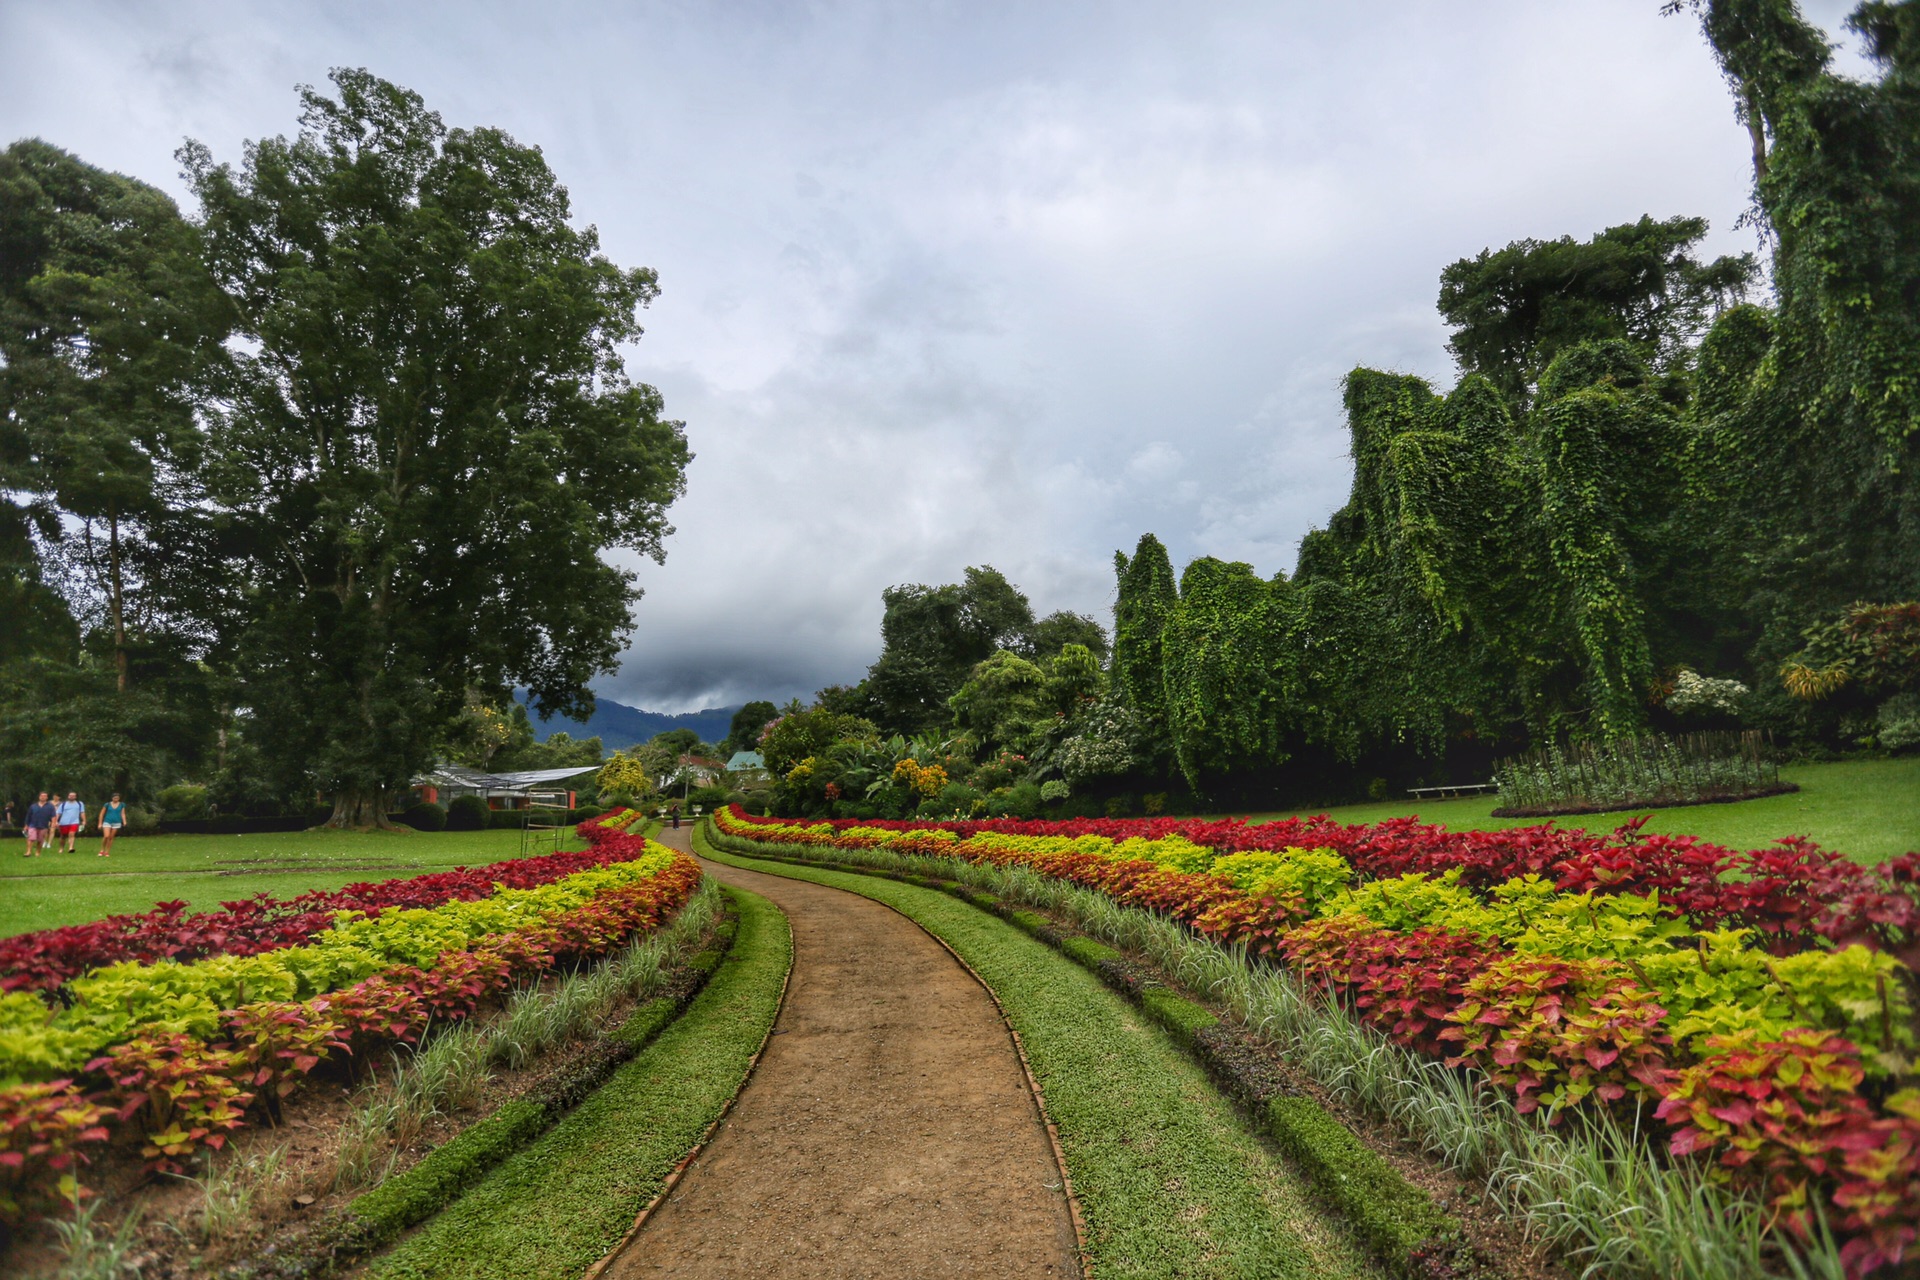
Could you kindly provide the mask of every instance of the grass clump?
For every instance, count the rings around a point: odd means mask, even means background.
[[[369,1267],[371,1275],[416,1280],[573,1280],[619,1242],[643,1206],[659,1192],[667,1175],[736,1092],[773,1021],[791,956],[791,938],[784,916],[763,897],[727,888],[740,913],[736,940],[700,996],[647,1047],[542,1137],[501,1164],[479,1184]]]

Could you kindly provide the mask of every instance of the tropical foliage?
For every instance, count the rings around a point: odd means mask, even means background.
[[[1306,979],[1402,1044],[1474,1071],[1556,1125],[1606,1111],[1665,1123],[1672,1159],[1706,1159],[1771,1199],[1786,1232],[1805,1238],[1823,1222],[1845,1234],[1848,1268],[1861,1276],[1908,1257],[1920,1228],[1920,1088],[1915,1088],[1915,962],[1920,960],[1920,854],[1869,871],[1799,840],[1744,854],[1684,837],[1644,837],[1631,827],[1607,837],[1543,828],[1457,834],[1407,821],[1349,828],[1320,819],[1276,822],[903,823],[761,819],[722,810],[718,830],[762,848],[807,855],[871,849],[1027,868],[1160,913]]]
[[[527,860],[536,886],[462,895],[467,881],[409,895],[406,881],[353,887],[366,909],[336,909],[302,934],[290,927],[265,947],[260,937],[238,938],[232,951],[216,928],[199,929],[195,959],[116,960],[60,981],[53,1004],[37,991],[15,990],[0,1001],[0,1215],[11,1216],[79,1198],[86,1153],[106,1142],[132,1143],[157,1169],[178,1171],[195,1152],[222,1146],[232,1129],[269,1114],[322,1065],[396,1042],[416,1043],[431,1024],[462,1018],[561,961],[602,955],[669,917],[700,885],[694,860],[624,832],[629,813],[579,827],[594,847],[589,854]],[[124,922],[101,936],[102,954],[115,956]],[[256,914],[279,915],[276,903],[254,903]],[[436,895],[438,906],[402,905]]]

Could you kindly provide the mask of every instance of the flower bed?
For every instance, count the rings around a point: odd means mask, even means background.
[[[266,895],[222,904],[221,910],[188,914],[182,901],[160,903],[150,912],[113,915],[85,924],[49,929],[0,939],[0,993],[27,990],[53,992],[72,979],[101,966],[127,961],[191,960],[213,955],[248,955],[301,944],[332,926],[339,911],[373,914],[392,908],[421,908],[491,896],[501,884],[510,889],[532,889],[620,858],[602,844],[589,850],[506,860],[475,869],[459,868],[409,878],[348,885],[338,890],[310,892],[282,900]]]
[[[1848,1238],[1842,1257],[1857,1275],[1910,1256],[1920,1221],[1920,1090],[1912,1086],[1915,930],[1920,917],[1920,856],[1866,870],[1799,840],[1743,854],[1691,839],[1533,829],[1453,833],[1407,821],[1352,828],[1313,818],[1256,826],[1238,822],[947,823],[801,822],[752,818],[732,808],[715,815],[723,834],[803,850],[886,849],[1030,869],[1166,915],[1311,981],[1401,1043],[1478,1072],[1513,1095],[1519,1108],[1559,1119],[1586,1107],[1647,1105],[1670,1128],[1673,1154],[1715,1158],[1731,1178],[1763,1185],[1792,1231],[1812,1231],[1817,1210]]]
[[[398,907],[399,890],[376,916],[340,912],[308,943],[190,961],[120,962],[65,982],[61,993],[71,1004],[57,1011],[33,992],[17,991],[0,1001],[0,1072],[11,1080],[0,1092],[0,1214],[11,1216],[79,1196],[78,1175],[88,1146],[117,1139],[136,1143],[157,1167],[171,1169],[256,1115],[274,1110],[322,1061],[394,1041],[416,1042],[430,1021],[463,1018],[485,1001],[561,962],[601,955],[667,919],[694,892],[702,877],[693,859],[626,833],[619,822],[579,827],[595,848],[583,868],[555,876],[564,864],[532,869],[537,886],[513,888],[503,877],[489,896],[445,898],[435,907]]]

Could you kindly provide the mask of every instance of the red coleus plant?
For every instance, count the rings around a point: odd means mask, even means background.
[[[1920,1089],[1897,1091],[1878,1112],[1858,1089],[1864,1076],[1855,1048],[1843,1038],[1797,1029],[1770,1043],[1751,1035],[1714,1038],[1708,1058],[1670,1074],[1657,1115],[1676,1128],[1670,1145],[1676,1154],[1712,1153],[1724,1166],[1765,1187],[1773,1206],[1792,1229],[1803,1236],[1811,1231],[1814,1207],[1826,1195],[1846,1241],[1841,1255],[1851,1274],[1862,1275],[1912,1256],[1920,1226]]]
[[[1496,1082],[1514,1089],[1522,1114],[1544,1105],[1554,1117],[1591,1094],[1606,1102],[1660,1088],[1671,1038],[1658,1027],[1666,1012],[1619,962],[1514,955],[1502,957],[1466,982],[1462,1001],[1443,1017],[1450,1025],[1438,1035],[1460,1049],[1447,1065],[1471,1063]]]
[[[104,1143],[110,1135],[105,1122],[112,1114],[112,1110],[77,1093],[67,1079],[0,1089],[0,1220],[14,1221],[30,1210],[47,1211],[63,1200],[76,1200],[82,1195],[76,1174],[84,1160],[83,1144]]]
[[[253,1096],[235,1081],[246,1070],[238,1052],[210,1046],[188,1035],[175,1034],[144,1037],[120,1046],[88,1065],[87,1071],[104,1075],[125,1099],[116,1114],[123,1121],[137,1121],[146,1138],[142,1153],[161,1171],[183,1172],[183,1162],[202,1149],[224,1147],[227,1133],[243,1124],[245,1111]]]

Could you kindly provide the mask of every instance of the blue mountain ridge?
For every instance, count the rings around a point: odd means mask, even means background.
[[[679,714],[660,713],[633,707],[602,696],[597,696],[595,710],[586,721],[577,721],[558,717],[544,718],[528,709],[537,737],[544,742],[553,732],[564,731],[575,738],[600,736],[606,750],[613,751],[646,742],[656,735],[671,729],[688,728],[697,732],[703,742],[717,742],[727,736],[736,707],[714,708]],[[524,703],[524,696],[516,694],[517,699]]]

